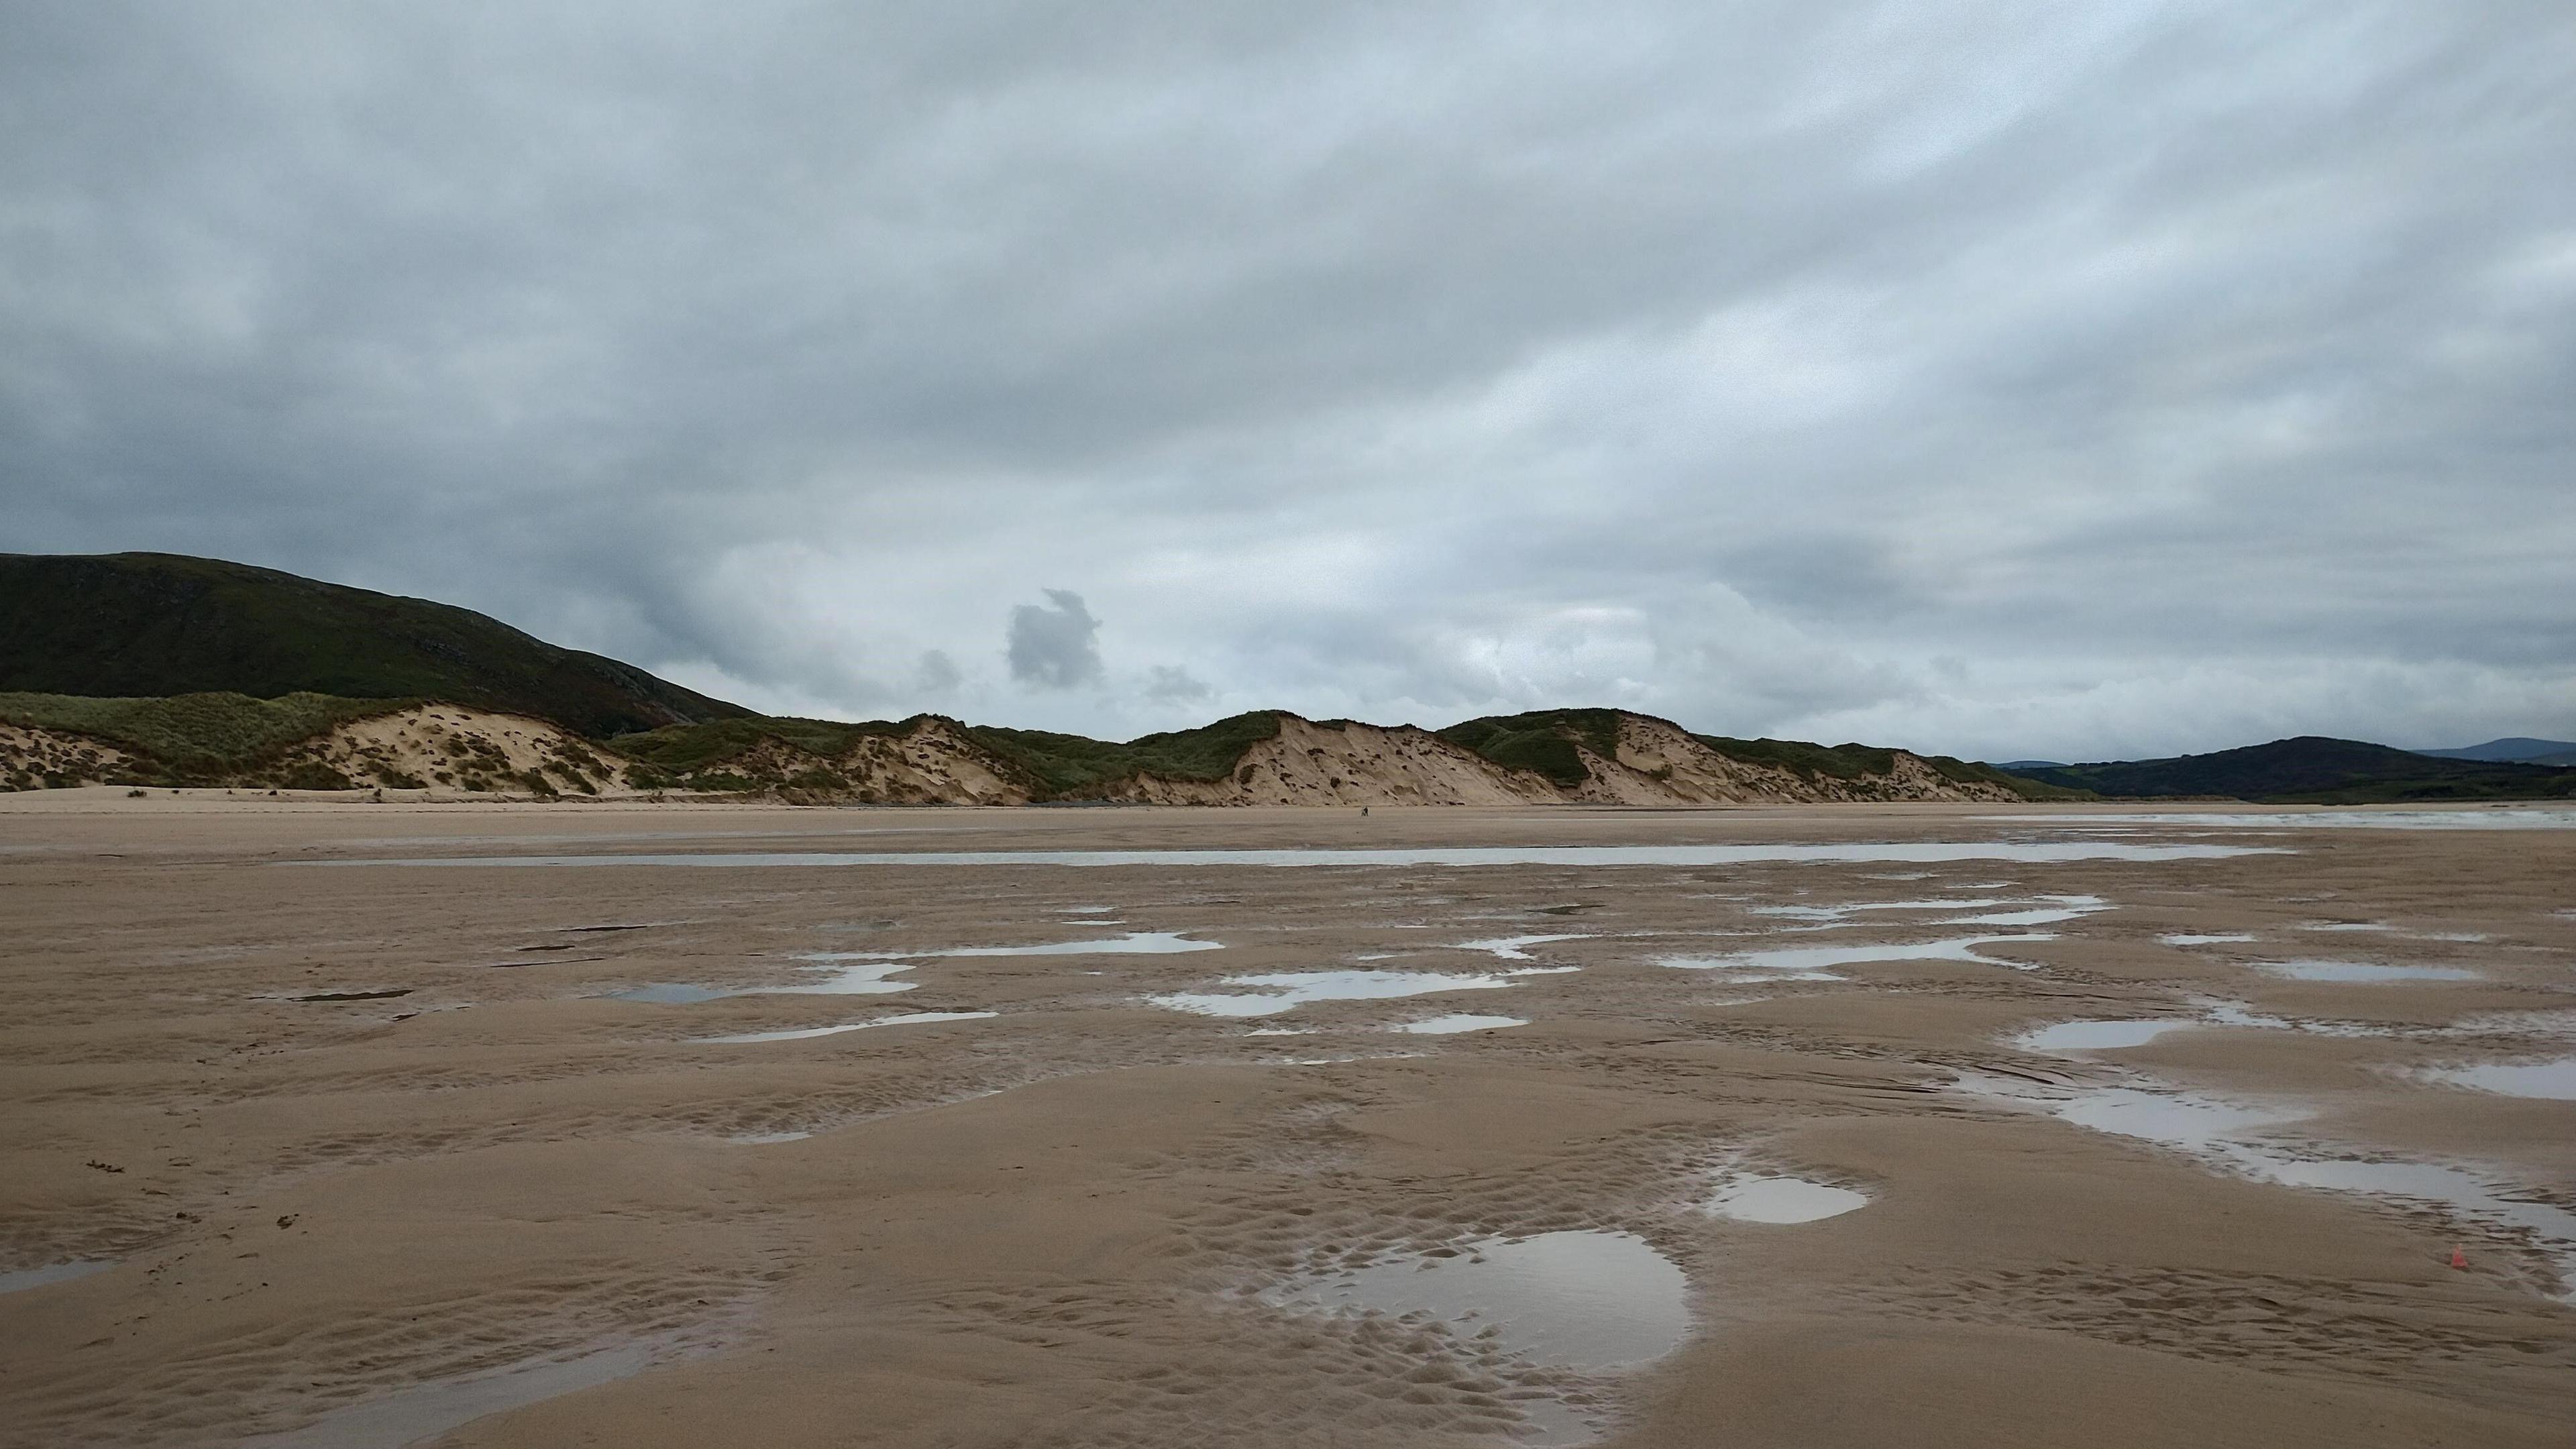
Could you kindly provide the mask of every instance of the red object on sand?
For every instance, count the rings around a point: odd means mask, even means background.
[[[2469,1266],[2463,1248],[2455,1246],[2449,1265],[2452,1269],[2465,1269]]]

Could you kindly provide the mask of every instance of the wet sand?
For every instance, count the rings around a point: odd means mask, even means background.
[[[2576,1412],[2576,1113],[2557,1063],[2576,1056],[2576,830],[2338,828],[2277,817],[1941,806],[1708,810],[831,810],[613,805],[407,807],[73,790],[1,799],[0,1443],[15,1445],[1499,1445],[2565,1445]],[[1151,863],[368,865],[456,857],[1750,846],[1701,863],[1242,864],[1158,855]],[[2066,846],[2102,842],[2264,852],[2065,860]],[[2312,963],[2432,969],[2422,978],[2308,970]],[[1851,845],[1907,847],[1917,859],[1835,859]]]

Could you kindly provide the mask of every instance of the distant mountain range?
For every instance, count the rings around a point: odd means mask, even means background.
[[[2464,748],[2420,750],[2413,752],[2431,757],[2488,762],[2513,762],[2562,767],[2576,766],[2576,742],[2543,740],[2524,737],[2507,737]]]
[[[2012,774],[2071,789],[2116,798],[2222,797],[2282,803],[2378,803],[2412,801],[2560,798],[2576,796],[2576,770],[2494,760],[2438,757],[2363,742],[2306,736],[2224,751],[2165,759],[2058,766],[2024,761],[2008,768]]]
[[[606,657],[558,648],[478,613],[227,562],[163,554],[0,556],[0,786],[94,783],[529,793],[758,793],[817,803],[1117,801],[1212,804],[1700,804],[1751,802],[2208,797],[2332,801],[2570,797],[2576,771],[2526,763],[2514,751],[2576,751],[2561,741],[2504,740],[2440,756],[2312,737],[2171,760],[2069,765],[2027,760],[1997,767],[1890,748],[1698,735],[1669,720],[1609,709],[1565,709],[1474,719],[1437,731],[1258,712],[1119,743],[924,717],[859,723],[763,717]]]

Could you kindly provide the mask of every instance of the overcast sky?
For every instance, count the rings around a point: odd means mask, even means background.
[[[1931,3],[1251,4],[161,4],[0,3],[0,550],[198,552],[458,603],[766,710],[851,717],[939,713],[1123,737],[1260,706],[1431,725],[1524,707],[1618,704],[1713,732],[1888,743],[1989,758],[2135,757],[2322,732],[2417,746],[2576,732],[2576,17],[2567,2]]]

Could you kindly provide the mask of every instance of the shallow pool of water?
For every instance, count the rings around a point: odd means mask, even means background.
[[[1957,925],[2024,926],[2063,923],[2112,909],[2108,903],[2097,897],[2083,896],[2056,896],[2044,898],[2052,904],[1959,917],[1942,924]]]
[[[683,983],[654,983],[609,994],[609,999],[658,1004],[692,1004],[717,999],[766,994],[803,995],[864,995],[891,994],[913,990],[919,983],[886,979],[912,969],[910,960],[884,957],[875,953],[809,953],[796,958],[813,963],[808,980],[777,986],[722,988]]]
[[[1417,1254],[1301,1280],[1264,1296],[1275,1305],[1296,1310],[1422,1316],[1444,1324],[1462,1340],[1492,1331],[1497,1347],[1538,1364],[1580,1370],[1610,1369],[1652,1361],[1676,1347],[1689,1333],[1688,1281],[1680,1269],[1640,1237],[1616,1232],[1569,1229],[1517,1240],[1485,1239],[1442,1250],[1447,1256]]]
[[[2002,943],[2055,941],[2054,933],[1981,934],[1926,943],[1841,945],[1782,948],[1734,953],[1721,956],[1670,956],[1657,958],[1657,964],[1676,969],[1726,972],[1738,980],[1841,980],[1830,968],[1873,962],[1940,960],[2005,966],[2017,970],[2036,969],[2030,964],[1995,959],[1977,953],[1976,947]]]
[[[2417,981],[2463,981],[2480,979],[2480,973],[2469,969],[2412,965],[2389,965],[2326,960],[2296,960],[2257,963],[2257,968],[2267,974],[2293,980],[2347,983],[2375,983]]]
[[[1389,999],[1457,991],[1505,988],[1513,984],[1499,975],[1367,970],[1253,974],[1226,978],[1218,984],[1252,989],[1232,992],[1186,992],[1149,995],[1144,1000],[1169,1009],[1223,1017],[1251,1017],[1277,1014],[1310,1002]]]
[[[1432,1035],[1453,1034],[1515,1027],[1529,1024],[1527,1019],[1506,1016],[1453,1013],[1391,1026],[1387,1030],[1412,1034]]]
[[[1731,1174],[1722,1179],[1716,1192],[1701,1204],[1708,1213],[1738,1221],[1772,1225],[1792,1225],[1831,1218],[1866,1206],[1869,1200],[1865,1193],[1786,1175]]]
[[[879,1027],[986,1019],[998,1014],[990,1011],[964,1012],[922,1012],[891,1015],[860,1022],[820,1027],[708,1036],[689,1039],[701,1043],[752,1043],[816,1038]]]
[[[1981,909],[2005,903],[1996,899],[1954,898],[1814,905],[1799,904],[1752,907],[1749,914],[1813,921],[1836,921],[1857,913],[1875,911],[1944,911]]]
[[[1979,1095],[2029,1105],[2075,1125],[2171,1147],[2242,1175],[2284,1185],[2403,1199],[2442,1206],[2467,1220],[2525,1230],[2556,1260],[2563,1287],[2576,1283],[2576,1212],[2520,1196],[2517,1190],[2464,1168],[2438,1164],[2339,1158],[2261,1140],[2258,1133],[2314,1116],[2313,1108],[2288,1103],[2235,1101],[2157,1086],[2038,1088],[2021,1081],[1963,1076],[1959,1085]]]
[[[2210,944],[2253,943],[2259,938],[2255,935],[2242,933],[2168,933],[2159,936],[2158,940],[2167,946],[2184,947]]]
[[[35,1268],[0,1273],[0,1293],[15,1292],[82,1278],[116,1266],[117,1260],[82,1260],[56,1263]]]
[[[1590,938],[1585,933],[1528,935],[1457,943],[1454,949],[1485,952],[1503,960],[1528,961],[1534,959],[1528,954],[1527,947]]]
[[[2497,1094],[2548,1100],[2576,1101],[2576,1056],[2544,1061],[2485,1063],[2431,1069],[2422,1074],[2429,1079]]]
[[[2197,1024],[2189,1020],[2163,1019],[2137,1019],[2129,1020],[2093,1020],[2061,1022],[2023,1032],[2011,1039],[2014,1045],[2026,1051],[2051,1052],[2124,1049],[2143,1045],[2166,1033]]]
[[[889,958],[972,958],[1178,954],[1222,949],[1222,943],[1192,939],[1182,932],[1131,932],[1119,937],[1018,946],[952,948],[868,954]]]
[[[2151,844],[2099,839],[2042,841],[1807,843],[1677,846],[1555,846],[1353,849],[1211,849],[939,852],[713,852],[394,858],[274,862],[277,866],[377,867],[557,868],[642,866],[723,868],[900,866],[1217,867],[1353,867],[1636,866],[1695,867],[1763,863],[1929,862],[1991,860],[2043,863],[2101,860],[2141,861],[2206,860],[2267,853],[2291,853],[2279,848],[2204,844]]]
[[[336,1411],[302,1430],[248,1440],[243,1449],[397,1449],[425,1442],[482,1417],[629,1377],[651,1366],[657,1345],[641,1342],[604,1349],[573,1358],[533,1363],[504,1371],[425,1384]]]

